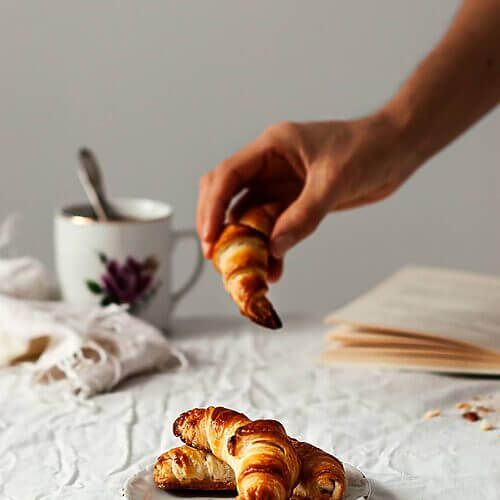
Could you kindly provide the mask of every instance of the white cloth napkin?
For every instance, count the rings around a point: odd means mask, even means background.
[[[32,382],[88,397],[111,389],[124,379],[134,374],[186,364],[184,356],[170,345],[166,338],[154,327],[128,314],[123,307],[112,305],[105,308],[94,306],[78,306],[62,302],[43,301],[50,297],[51,286],[49,274],[41,263],[29,257],[10,258],[0,258],[0,368],[22,361],[22,369],[32,372]],[[0,228],[0,253],[10,245],[11,224],[4,223]]]
[[[28,257],[0,259],[0,294],[3,294],[15,297],[34,300],[46,300],[50,297],[52,289],[49,276],[41,263],[35,259]]]
[[[4,220],[0,226],[0,294],[4,294],[16,297],[35,300],[49,300],[52,289],[50,278],[48,273],[43,265],[38,261],[30,257],[14,257],[13,243],[16,221],[15,215],[9,215]]]

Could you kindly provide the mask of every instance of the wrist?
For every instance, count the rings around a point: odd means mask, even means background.
[[[422,134],[417,133],[412,113],[407,109],[402,109],[390,103],[372,114],[369,119],[372,124],[372,128],[377,128],[382,136],[382,142],[386,144],[387,149],[387,160],[392,163],[398,164],[403,171],[412,172],[424,163],[428,157],[419,143]]]

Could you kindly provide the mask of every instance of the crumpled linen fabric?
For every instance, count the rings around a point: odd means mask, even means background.
[[[23,368],[33,374],[33,383],[89,397],[112,389],[122,380],[134,374],[183,364],[185,360],[181,353],[168,342],[157,329],[130,315],[121,307],[112,305],[105,308],[77,306],[59,302],[35,302],[0,296],[0,339],[15,339],[21,351],[34,339],[46,336],[48,343],[41,355],[35,363],[23,363]]]
[[[244,412],[251,418],[275,418],[283,423],[289,434],[334,453],[366,474],[373,486],[373,500],[497,500],[500,489],[500,412],[492,413],[488,417],[498,428],[488,432],[480,431],[480,422],[471,423],[462,418],[455,404],[481,394],[484,405],[500,395],[498,379],[453,376],[358,367],[322,366],[318,361],[327,329],[318,318],[301,320],[284,316],[284,330],[278,333],[262,331],[235,316],[231,318],[179,318],[174,322],[171,342],[185,353],[191,363],[185,369],[131,379],[113,391],[85,400],[74,398],[61,403],[39,391],[24,395],[17,390],[23,383],[23,375],[13,372],[0,378],[0,498],[12,500],[41,499],[103,500],[119,498],[122,486],[138,470],[150,464],[163,452],[180,443],[172,432],[172,423],[181,412],[194,407],[221,405]],[[441,409],[441,416],[428,420],[422,418],[427,411],[434,408]]]
[[[113,389],[119,382],[134,374],[186,364],[186,360],[180,351],[172,346],[158,329],[131,315],[123,307],[112,305],[103,308],[96,306],[80,306],[58,301],[48,301],[53,295],[53,280],[42,263],[32,257],[12,257],[12,243],[13,225],[12,218],[7,218],[0,227],[0,368],[4,367],[0,374],[8,373],[12,362],[22,362],[21,369],[30,374],[32,386],[89,397]]]

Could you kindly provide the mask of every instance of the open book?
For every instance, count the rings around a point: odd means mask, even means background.
[[[363,363],[382,366],[433,371],[500,375],[500,278],[450,270],[416,267],[404,267],[372,290],[328,316],[325,322],[335,326],[327,336],[328,344],[322,358],[327,362],[338,363]]]

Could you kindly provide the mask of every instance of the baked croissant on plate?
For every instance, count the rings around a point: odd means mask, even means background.
[[[155,483],[159,488],[168,490],[177,489],[212,490],[236,490],[234,474],[230,466],[216,458],[213,454],[186,446],[181,446],[172,449],[160,456],[155,463],[153,474]]]
[[[246,211],[237,222],[226,224],[214,247],[212,258],[213,265],[221,275],[226,289],[239,308],[242,314],[262,326],[273,329],[279,329],[282,325],[281,321],[270,302],[265,295],[268,289],[267,280],[269,254],[269,237],[275,222],[279,214],[279,205],[275,203],[270,203],[257,206]]]
[[[240,413],[220,407],[210,407],[205,409],[194,409],[180,415],[173,424],[174,434],[179,437],[187,444],[198,449],[212,453],[216,457],[230,466],[234,472],[239,500],[287,500],[298,482],[300,469],[300,462],[296,451],[281,424],[273,420],[258,420],[252,421]]]
[[[293,498],[313,500],[341,500],[344,496],[346,488],[346,481],[345,472],[342,463],[333,456],[310,444],[292,439],[292,442],[298,454],[301,464],[301,470],[298,484],[293,493]]]
[[[227,464],[217,459],[209,452],[194,449],[188,446],[183,446],[173,449],[159,457],[154,468],[154,479],[157,486],[164,489],[193,489],[235,491],[236,485],[233,471]],[[341,462],[331,455],[307,443],[291,439],[301,463],[299,481],[292,494],[292,499],[325,500],[339,500],[343,498],[346,485],[345,474]]]

